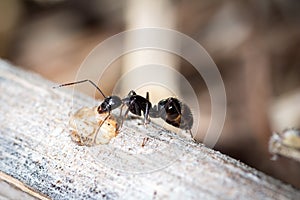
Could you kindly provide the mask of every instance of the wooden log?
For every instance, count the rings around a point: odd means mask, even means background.
[[[38,198],[61,199],[282,199],[300,199],[300,191],[275,179],[253,169],[240,162],[200,144],[196,144],[190,139],[166,130],[160,126],[152,123],[146,127],[138,125],[140,119],[130,118],[126,120],[120,133],[106,145],[99,145],[91,147],[79,146],[71,140],[68,123],[69,115],[84,106],[94,107],[95,103],[93,99],[66,89],[52,90],[53,83],[45,80],[39,76],[16,68],[5,62],[0,61],[0,103],[1,107],[0,114],[0,178]],[[146,135],[149,139],[143,148],[141,144]]]

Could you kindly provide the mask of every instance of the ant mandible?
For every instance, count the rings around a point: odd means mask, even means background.
[[[122,114],[122,109],[125,104],[128,108],[124,114],[125,118],[126,118],[129,112],[130,112],[136,115],[141,116],[143,111],[144,120],[144,124],[148,124],[150,120],[149,117],[149,113],[151,106],[152,106],[150,101],[149,100],[149,94],[147,91],[146,98],[136,94],[135,91],[131,90],[126,97],[122,99],[118,96],[112,95],[114,96],[105,96],[101,89],[93,82],[91,80],[85,79],[87,80],[84,80],[73,82],[62,84],[54,87],[52,88],[56,88],[63,87],[78,84],[87,82],[93,85],[101,94],[104,98],[104,101],[98,106],[97,111],[99,114],[108,113],[108,114],[103,121],[107,120],[111,113],[111,111],[121,106],[120,117]],[[123,121],[124,118],[122,118],[121,124],[118,128],[122,127]],[[97,135],[97,133],[95,137],[96,139]]]
[[[191,130],[193,123],[193,116],[191,111],[189,107],[185,104],[181,102],[177,99],[173,97],[169,97],[169,98],[159,101],[157,105],[153,106],[150,110],[149,114],[151,118],[160,118],[167,122],[169,124],[175,127],[185,130],[189,131],[189,132],[193,140],[194,138],[191,131]]]

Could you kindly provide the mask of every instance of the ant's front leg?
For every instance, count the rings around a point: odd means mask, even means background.
[[[100,124],[99,127],[98,127],[92,142],[95,144],[96,140],[97,137],[100,130],[102,126],[109,117],[110,116],[110,112],[108,112],[108,114]]]

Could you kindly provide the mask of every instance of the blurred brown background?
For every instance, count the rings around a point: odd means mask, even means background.
[[[300,188],[300,163],[281,157],[274,161],[270,160],[271,156],[268,152],[268,140],[273,130],[281,132],[284,128],[295,127],[300,127],[300,13],[300,2],[296,0],[265,0],[239,1],[235,0],[227,1],[211,0],[197,1],[177,0],[158,2],[130,0],[126,1],[108,0],[101,1],[95,0],[84,1],[76,0],[69,1],[65,0],[2,0],[0,4],[0,53],[1,57],[27,69],[34,71],[51,80],[60,83],[74,80],[77,70],[85,57],[97,44],[113,35],[130,28],[150,25],[154,25],[158,20],[160,27],[173,28],[191,37],[200,43],[205,48],[216,63],[222,75],[226,89],[228,104],[227,118],[224,129],[215,149],[242,161],[253,167],[294,186]],[[209,99],[203,81],[197,77],[191,67],[185,67],[186,62],[181,61],[178,68],[200,93],[199,98],[204,105],[209,105]],[[111,82],[107,82],[102,86],[107,95],[111,92],[113,81],[117,79],[112,75]],[[144,23],[135,19],[147,19]],[[209,115],[209,111],[204,111],[204,115]]]

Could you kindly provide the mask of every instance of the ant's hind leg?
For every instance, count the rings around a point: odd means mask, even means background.
[[[191,137],[194,142],[196,142],[196,140],[193,135],[191,129],[189,130],[187,130],[190,134]]]

